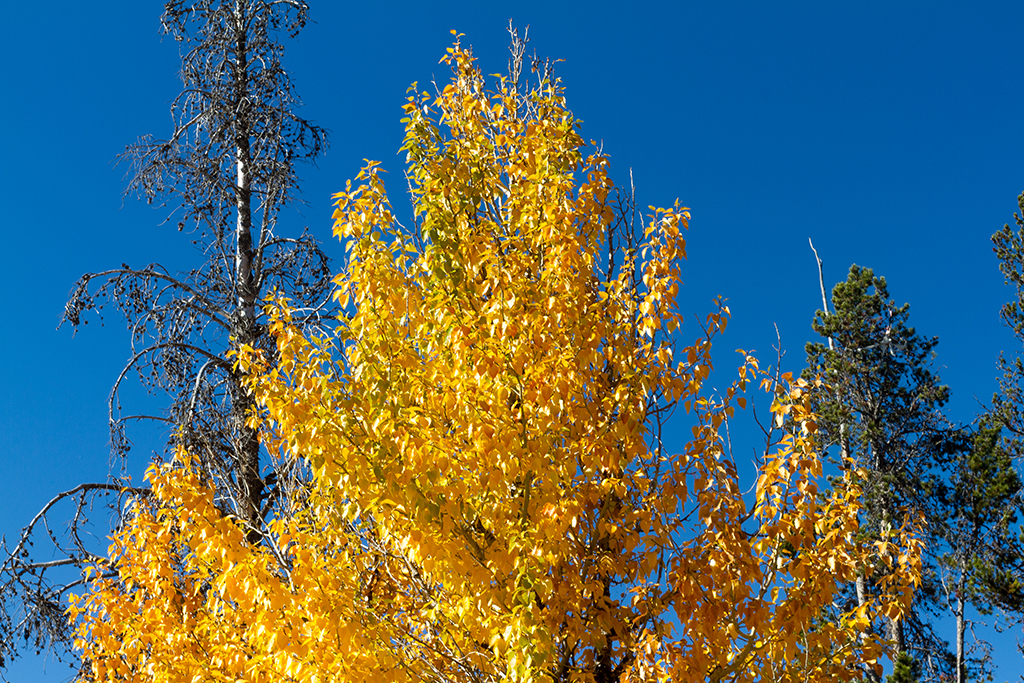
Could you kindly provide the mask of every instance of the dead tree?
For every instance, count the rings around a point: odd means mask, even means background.
[[[73,289],[62,319],[76,329],[107,306],[122,314],[131,336],[131,356],[114,383],[109,400],[111,441],[116,463],[132,446],[125,427],[136,420],[157,420],[168,425],[170,447],[183,446],[200,458],[206,475],[216,486],[223,509],[245,523],[249,542],[260,543],[262,523],[270,511],[287,500],[297,485],[296,473],[288,464],[274,463],[262,452],[256,431],[245,423],[252,405],[243,388],[244,380],[225,353],[244,344],[273,351],[261,317],[261,302],[274,291],[289,298],[307,326],[329,319],[331,275],[328,259],[312,236],[284,237],[276,231],[281,210],[298,200],[297,163],[314,160],[326,148],[326,131],[295,114],[300,103],[282,63],[282,36],[294,37],[308,20],[308,5],[301,0],[171,0],[166,3],[161,26],[180,45],[182,90],[170,107],[175,127],[166,140],[143,137],[119,158],[130,165],[128,193],[167,208],[168,222],[189,235],[204,257],[200,265],[182,273],[154,263],[141,267],[122,266],[81,276]],[[68,588],[83,581],[80,570],[102,553],[81,540],[80,531],[93,504],[108,504],[114,529],[125,514],[117,500],[124,484],[113,477],[110,482],[82,485],[53,499],[14,541],[3,540],[0,570],[0,668],[17,653],[18,644],[68,646],[69,630],[63,613]],[[165,394],[169,400],[165,413],[154,415],[121,410],[121,387],[132,375],[151,393]],[[52,530],[62,501],[74,501],[66,540]],[[30,551],[37,539],[56,547],[43,561]]]

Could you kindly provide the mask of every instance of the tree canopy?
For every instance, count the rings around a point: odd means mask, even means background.
[[[920,573],[921,539],[915,516],[901,514],[871,539],[859,532],[865,472],[846,460],[826,486],[811,399],[819,383],[764,369],[747,353],[724,393],[709,390],[712,343],[726,327],[730,311],[719,303],[697,328],[685,323],[677,301],[689,211],[681,206],[638,212],[634,194],[611,183],[608,159],[585,139],[547,65],[534,63],[535,84],[523,78],[524,42],[514,35],[510,74],[487,82],[460,38],[446,53],[452,80],[432,96],[412,86],[405,108],[407,175],[414,217],[404,225],[390,202],[378,164],[372,162],[336,198],[335,229],[349,255],[334,283],[342,313],[332,334],[315,334],[297,327],[291,301],[279,296],[270,307],[275,354],[244,343],[233,357],[259,408],[249,419],[278,463],[308,473],[308,484],[268,526],[260,543],[246,542],[245,516],[225,514],[196,455],[182,446],[173,462],[150,467],[153,497],[136,499],[99,578],[74,605],[85,680],[184,681],[448,680],[721,681],[851,680],[876,669],[887,644],[869,628],[879,617],[897,621],[909,606]],[[772,416],[750,494],[724,431],[749,391],[767,390]],[[680,453],[668,450],[662,432],[668,415],[679,407],[691,416],[693,434]],[[861,603],[843,601],[841,589],[859,574],[871,577],[876,591]]]

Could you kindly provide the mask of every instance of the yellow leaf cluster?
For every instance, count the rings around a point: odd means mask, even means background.
[[[724,397],[708,394],[712,340],[726,327],[729,309],[719,305],[687,346],[677,301],[689,214],[686,208],[655,209],[642,221],[608,177],[608,160],[587,146],[556,82],[529,90],[505,78],[489,91],[469,52],[457,42],[446,57],[454,78],[434,97],[412,90],[405,106],[405,145],[415,225],[406,229],[393,212],[377,164],[368,161],[357,182],[336,196],[335,233],[346,242],[348,260],[335,285],[344,313],[330,338],[303,337],[292,327],[286,301],[273,305],[278,354],[273,366],[249,349],[238,360],[261,407],[264,436],[271,450],[309,470],[309,487],[301,509],[270,523],[263,545],[249,546],[235,520],[224,517],[186,454],[148,474],[156,495],[114,539],[109,564],[73,609],[89,674],[93,680],[168,681],[322,681],[377,680],[728,681],[853,680],[884,653],[884,644],[868,631],[874,616],[904,610],[919,573],[920,547],[910,519],[887,540],[884,552],[858,541],[858,473],[844,470],[833,487],[824,487],[806,381],[768,377],[749,356]],[[772,394],[778,436],[764,453],[753,494],[745,495],[721,433],[750,383],[761,381]],[[693,434],[682,453],[669,453],[662,445],[667,416],[680,405],[693,419]],[[856,575],[876,575],[880,593],[862,606],[844,604],[840,592]]]

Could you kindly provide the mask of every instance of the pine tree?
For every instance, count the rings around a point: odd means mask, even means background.
[[[982,584],[986,607],[990,609],[998,608],[1024,619],[1024,530],[1018,529],[1013,533],[1006,533],[998,546],[988,549],[992,559],[976,570],[975,579]],[[1019,461],[1024,453],[1024,361],[1019,350],[1009,356],[1001,354],[999,361],[999,389],[995,394],[991,413],[994,421],[1008,432],[996,449],[1008,454],[1011,459]],[[1014,286],[1015,297],[1001,308],[1001,317],[1005,325],[1011,329],[1018,340],[1024,345],[1024,192],[1017,197],[1019,212],[1014,214],[1016,229],[1007,224],[992,236],[993,248],[1006,284]]]
[[[966,683],[970,663],[965,636],[968,622],[965,609],[971,603],[985,614],[1003,594],[1010,594],[1010,584],[998,588],[1005,574],[1006,561],[1013,551],[1021,549],[1016,539],[1017,519],[1021,504],[1022,483],[1014,468],[1010,454],[1001,438],[1001,427],[984,418],[979,426],[968,448],[963,449],[953,463],[951,481],[943,496],[946,517],[940,529],[948,550],[940,557],[944,570],[944,587],[950,609],[956,618],[956,658],[957,683]],[[983,657],[973,664],[983,670],[987,664],[987,658]]]
[[[893,672],[887,679],[887,683],[919,683],[920,679],[920,665],[906,652],[901,652],[895,661]]]
[[[946,461],[956,446],[955,433],[941,412],[951,393],[931,368],[937,338],[922,338],[909,323],[909,303],[897,307],[889,295],[885,278],[875,276],[872,270],[853,265],[846,281],[836,285],[832,293],[833,313],[818,310],[812,328],[829,342],[808,343],[806,377],[822,377],[832,390],[819,394],[816,410],[820,416],[819,433],[823,448],[837,448],[840,461],[855,463],[866,472],[863,484],[865,493],[864,533],[883,539],[907,512],[928,515],[934,507],[933,493],[937,490],[936,468]],[[902,621],[890,620],[884,625],[896,653],[916,653],[919,661],[928,663],[926,674],[931,678],[942,672],[951,673],[952,659],[944,642],[936,636],[927,618],[939,594],[934,580],[918,589],[914,612]],[[861,577],[855,585],[857,602],[863,604],[874,588]]]
[[[1019,213],[1014,214],[1016,231],[1008,224],[992,236],[993,248],[999,261],[999,268],[1005,279],[1005,284],[1015,287],[1016,297],[1001,308],[1001,317],[1005,325],[1011,329],[1019,341],[1024,345],[1024,192],[1018,196]],[[994,412],[1003,425],[1014,435],[1024,436],[1024,361],[1018,353],[1008,358],[1004,355],[1000,355],[999,366],[1002,374],[999,380],[999,389],[994,398]]]

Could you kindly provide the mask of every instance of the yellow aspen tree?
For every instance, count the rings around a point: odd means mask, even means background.
[[[378,165],[371,161],[336,200],[334,231],[345,243],[348,259],[334,283],[344,313],[331,337],[305,336],[291,324],[287,300],[271,305],[278,355],[271,364],[250,348],[237,356],[261,412],[253,417],[272,453],[308,473],[308,490],[293,514],[273,522],[262,546],[246,545],[239,522],[222,514],[188,453],[149,472],[154,493],[113,541],[109,566],[74,607],[85,680],[174,681],[680,681],[846,681],[876,669],[887,645],[869,629],[880,615],[899,619],[919,578],[921,547],[911,518],[877,541],[860,541],[858,471],[841,469],[827,487],[814,441],[813,382],[764,372],[749,354],[723,395],[708,391],[712,342],[726,327],[729,311],[721,304],[694,330],[677,305],[689,212],[678,204],[637,219],[633,199],[612,185],[607,157],[583,139],[558,82],[539,64],[540,83],[529,88],[521,80],[523,45],[514,35],[512,73],[487,83],[459,38],[445,56],[454,77],[434,95],[412,87],[405,108],[407,171],[414,221],[404,227],[391,206]],[[743,482],[722,433],[749,390],[767,390],[774,419],[755,478]],[[860,571],[877,571],[876,594],[863,604],[844,600],[843,589]],[[692,433],[681,453],[664,444],[668,417],[677,407]]]

